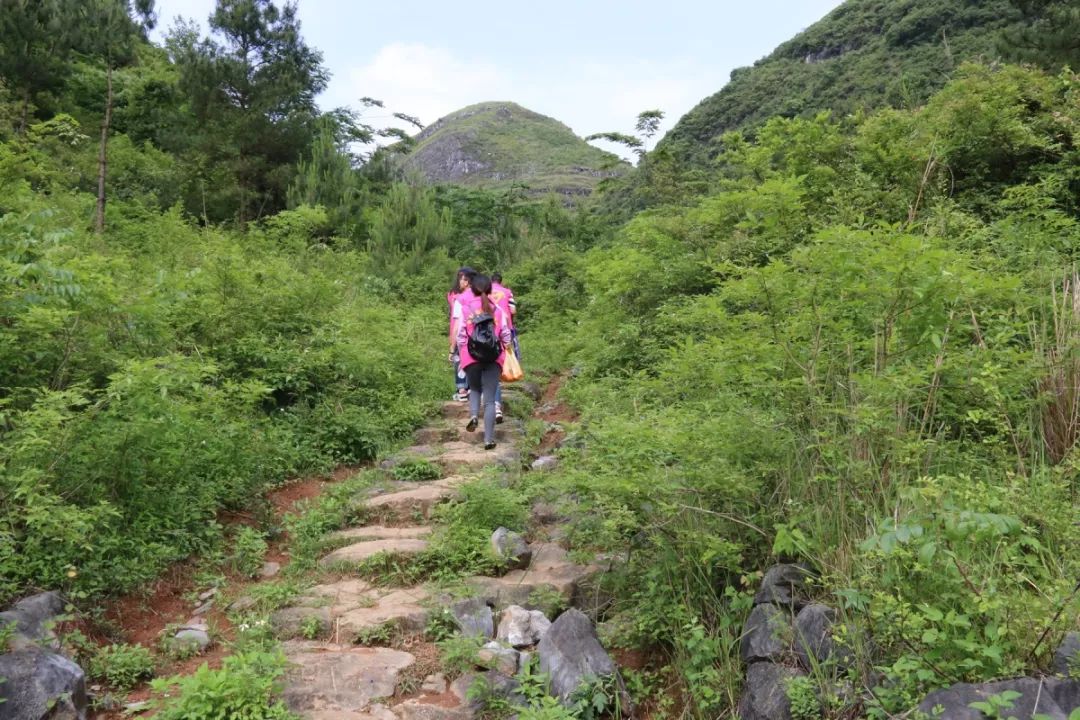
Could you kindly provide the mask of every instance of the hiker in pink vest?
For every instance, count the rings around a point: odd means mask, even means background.
[[[447,295],[448,308],[450,321],[448,338],[450,349],[449,360],[453,366],[456,390],[453,399],[464,402],[469,398],[467,379],[461,368],[456,341],[457,329],[455,322],[455,317],[460,317],[460,300],[468,299],[473,297],[470,287],[470,283],[475,271],[468,267],[462,267],[457,271],[453,285]]]
[[[465,371],[469,384],[469,399],[471,415],[465,430],[472,432],[477,428],[481,399],[484,406],[484,447],[489,450],[495,448],[495,399],[498,392],[502,365],[505,357],[505,348],[512,340],[507,314],[491,300],[491,280],[486,276],[477,274],[472,279],[470,297],[460,296],[455,305],[460,308],[460,314],[455,319],[457,346],[461,366]],[[474,343],[477,339],[476,328],[485,324],[485,320],[492,322],[492,339],[495,344],[490,359],[474,358],[469,347],[471,338]]]
[[[504,312],[511,330],[511,345],[520,362],[520,352],[517,337],[517,331],[514,325],[514,316],[516,312],[516,303],[512,291],[502,284],[502,277],[500,273],[496,272],[491,275],[492,288],[491,297],[497,306],[501,308]],[[496,423],[500,425],[503,421],[501,383],[495,400],[496,416]]]

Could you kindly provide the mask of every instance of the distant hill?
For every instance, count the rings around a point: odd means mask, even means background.
[[[945,83],[953,69],[964,60],[995,58],[1000,31],[1019,21],[1018,13],[1007,0],[850,0],[755,64],[733,71],[729,83],[684,115],[660,143],[693,162],[704,162],[715,150],[715,140],[725,131],[753,126],[772,116],[812,115],[827,108],[841,115],[865,108],[870,109],[885,106],[910,107],[920,104]]]
[[[433,183],[450,183],[498,187],[523,182],[536,194],[555,192],[567,196],[588,195],[602,179],[623,175],[632,167],[616,156],[589,145],[564,124],[511,102],[486,102],[463,108],[431,124],[417,136],[415,146],[405,157],[405,168],[417,171]]]

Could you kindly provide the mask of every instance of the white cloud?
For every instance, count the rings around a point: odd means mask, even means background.
[[[375,108],[365,113],[365,119],[375,126],[402,124],[389,117],[392,112],[403,112],[417,117],[426,125],[466,105],[481,101],[510,99],[512,85],[508,77],[491,63],[458,58],[445,50],[420,44],[394,43],[383,47],[366,64],[343,71],[339,78],[335,78],[321,100],[322,107],[347,106],[358,107],[360,98],[366,96],[381,100],[385,105],[385,111]]]

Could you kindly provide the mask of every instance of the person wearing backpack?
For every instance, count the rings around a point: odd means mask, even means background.
[[[471,432],[477,429],[481,399],[484,407],[484,447],[489,450],[495,448],[495,399],[498,391],[502,364],[505,356],[505,348],[511,341],[510,327],[505,312],[491,300],[491,281],[487,276],[478,274],[471,279],[472,297],[460,296],[458,302],[461,307],[461,322],[457,324],[457,345],[461,366],[465,371],[469,384],[469,399],[471,415],[465,430]]]
[[[458,353],[456,340],[457,332],[456,324],[461,316],[460,300],[472,296],[470,289],[470,282],[476,271],[469,267],[461,267],[456,273],[453,285],[447,295],[450,321],[449,326],[449,336],[450,349],[449,360],[453,367],[456,390],[453,399],[464,402],[469,398],[467,379],[460,365],[460,357]]]
[[[514,321],[514,317],[516,313],[516,303],[512,291],[502,284],[502,277],[500,273],[494,271],[491,275],[492,290],[490,296],[496,306],[502,309],[510,329],[511,335],[511,346],[520,361],[520,351],[518,346],[517,333]],[[496,423],[500,425],[503,421],[501,384],[495,400]]]

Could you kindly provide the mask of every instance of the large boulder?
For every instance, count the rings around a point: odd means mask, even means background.
[[[566,705],[576,691],[590,681],[614,678],[621,696],[621,707],[625,715],[632,715],[632,704],[612,659],[601,645],[592,622],[579,610],[571,608],[559,616],[540,640],[537,650],[541,672],[548,676],[550,692]]]
[[[0,656],[0,719],[1,720],[82,720],[86,717],[87,703],[85,674],[78,665],[61,655],[41,648],[30,647]]]
[[[47,643],[58,649],[50,622],[64,610],[64,601],[59,593],[53,591],[38,594],[22,599],[6,612],[0,612],[0,628],[13,626],[14,633],[10,641],[10,647],[13,651]]]
[[[795,650],[805,668],[811,669],[818,665],[831,665],[842,672],[854,662],[854,652],[833,639],[833,627],[836,621],[836,610],[823,604],[813,603],[801,609],[795,620]]]
[[[516,648],[524,648],[538,643],[551,626],[550,620],[540,610],[528,610],[516,605],[510,605],[501,612],[496,638]]]
[[[763,578],[761,586],[754,598],[754,604],[770,603],[788,607],[801,608],[805,603],[805,583],[812,573],[807,567],[801,565],[787,564],[778,564],[768,569]]]
[[[806,675],[801,670],[769,662],[755,662],[749,666],[746,679],[738,705],[738,717],[742,720],[792,720],[791,705],[785,686],[791,679]]]
[[[768,604],[754,606],[744,628],[740,643],[740,656],[743,661],[749,663],[765,660],[780,661],[792,648],[792,623],[790,611]]]
[[[1018,693],[1011,706],[1002,710],[1001,717],[1031,718],[1037,713],[1044,716],[1044,720],[1067,720],[1070,714],[1080,706],[1080,680],[1064,680],[1053,678],[1020,678],[980,684],[961,683],[930,693],[919,705],[917,709],[931,717],[948,718],[952,720],[984,720],[985,716],[980,710],[972,707],[972,703],[987,702],[991,696],[1000,696],[1006,692]]]
[[[1080,632],[1068,632],[1055,653],[1052,668],[1053,672],[1065,676],[1080,676]]]

